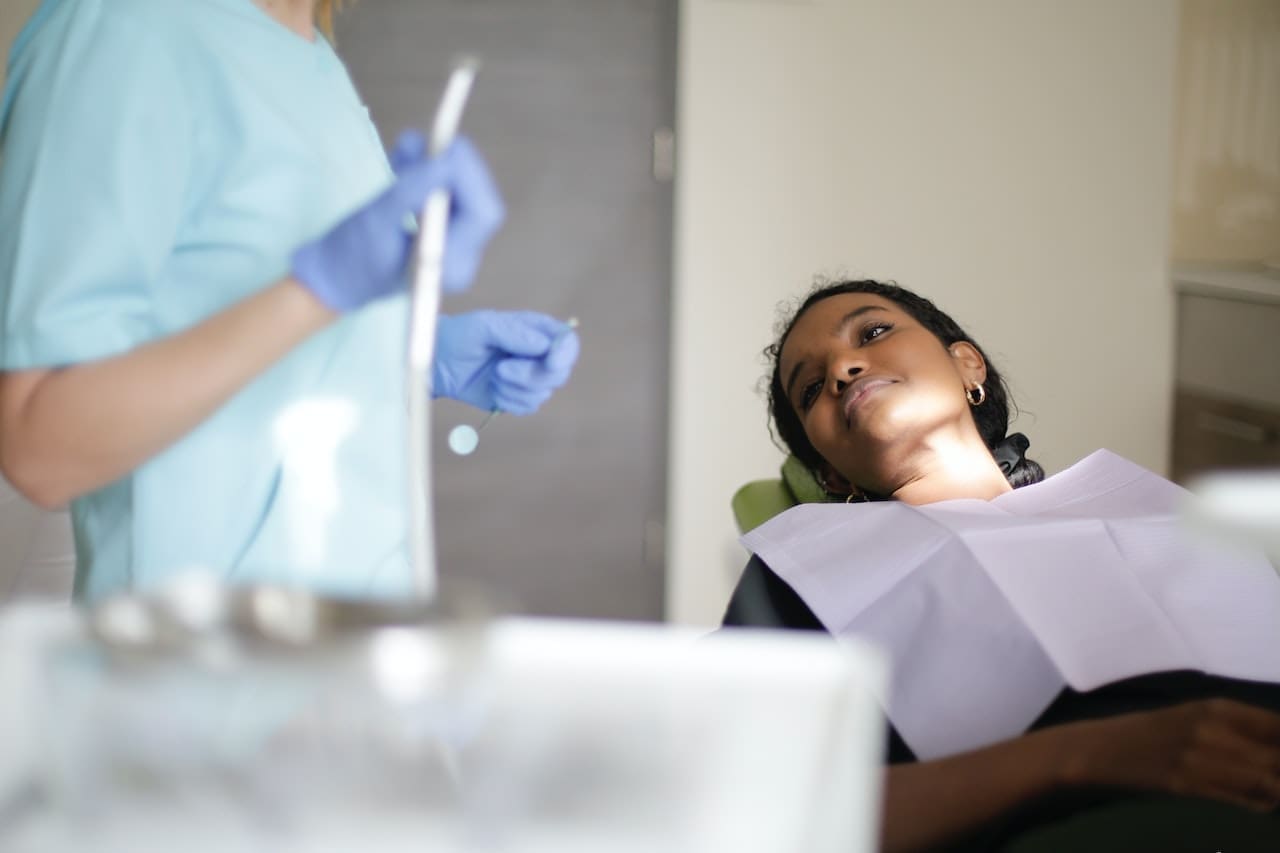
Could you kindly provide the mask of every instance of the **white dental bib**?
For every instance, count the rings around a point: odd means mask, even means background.
[[[1280,682],[1280,577],[1261,553],[1197,539],[1179,526],[1179,509],[1191,496],[1180,487],[1108,451],[1098,451],[1058,475],[991,500],[952,500],[917,507],[895,502],[856,505],[808,504],[795,507],[742,537],[743,544],[791,586],[833,635],[862,637],[883,647],[891,661],[892,685],[880,701],[897,730],[920,759],[937,758],[1022,734],[1066,685],[1082,691],[1141,674],[1184,669],[1243,679]]]

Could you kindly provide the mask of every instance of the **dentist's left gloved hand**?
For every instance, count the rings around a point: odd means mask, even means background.
[[[484,310],[459,315],[439,317],[432,385],[432,396],[453,398],[484,410],[495,410],[520,415],[533,413],[567,380],[579,354],[580,342],[576,332],[565,322],[537,312],[525,311],[511,312]]]
[[[415,239],[405,223],[421,211],[429,195],[436,190],[449,192],[451,199],[440,285],[447,292],[463,291],[473,280],[487,242],[501,224],[506,212],[483,158],[465,138],[459,138],[438,157],[429,157],[426,139],[419,133],[410,131],[401,135],[390,157],[396,178],[389,187],[320,237],[298,248],[291,256],[291,275],[331,310],[341,313],[355,310],[368,303],[402,290],[406,283],[404,273]]]

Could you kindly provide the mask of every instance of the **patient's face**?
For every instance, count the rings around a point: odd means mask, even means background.
[[[881,494],[899,487],[890,468],[949,428],[973,427],[965,395],[967,374],[974,373],[973,348],[959,343],[949,351],[936,336],[895,303],[877,295],[852,293],[833,296],[814,304],[797,320],[781,351],[779,376],[784,390],[813,446],[844,479]]]

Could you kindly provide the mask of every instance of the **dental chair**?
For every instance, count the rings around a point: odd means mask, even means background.
[[[787,509],[800,503],[828,501],[827,495],[811,472],[795,456],[789,455],[780,468],[781,478],[751,481],[739,488],[732,498],[731,505],[739,531],[745,533]]]

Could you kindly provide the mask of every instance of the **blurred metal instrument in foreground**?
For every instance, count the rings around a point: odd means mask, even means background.
[[[1212,534],[1218,538],[1261,547],[1280,571],[1280,469],[1259,469],[1255,470],[1227,470],[1201,474],[1193,479],[1189,486],[1196,499],[1187,502],[1184,513],[1193,527]]]
[[[430,610],[326,599],[277,589],[221,590],[189,579],[185,588],[117,599],[89,611],[0,609],[0,743],[0,847],[9,853],[152,850],[180,839],[184,851],[440,850],[521,853],[592,851],[870,851],[875,847],[883,726],[874,695],[884,695],[884,664],[873,651],[820,638],[743,632],[708,638],[699,630],[660,626],[488,619],[444,593]]]

